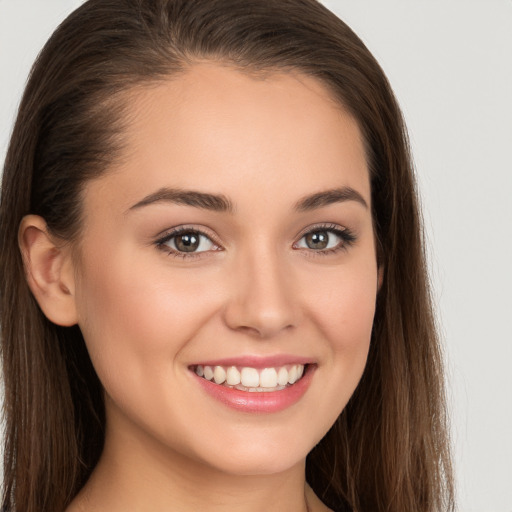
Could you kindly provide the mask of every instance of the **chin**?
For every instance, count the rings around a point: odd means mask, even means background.
[[[227,436],[219,451],[215,449],[207,449],[208,454],[203,451],[201,459],[208,465],[228,474],[243,476],[256,475],[271,475],[285,472],[305,463],[306,456],[316,443],[316,439],[307,440],[303,437],[290,436],[289,431],[282,436],[270,437],[263,432],[259,432],[254,435],[247,433],[240,439],[234,439]]]

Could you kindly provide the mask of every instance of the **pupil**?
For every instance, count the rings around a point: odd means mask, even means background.
[[[327,247],[329,239],[327,232],[323,231],[314,232],[306,235],[306,243],[309,248],[314,249],[324,249]]]
[[[184,252],[193,252],[198,248],[199,244],[199,238],[196,234],[192,233],[186,233],[188,234],[183,234],[177,237],[175,243],[178,250]]]

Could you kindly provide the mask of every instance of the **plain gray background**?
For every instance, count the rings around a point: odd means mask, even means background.
[[[512,0],[323,0],[326,4],[354,29],[381,63],[391,82],[407,120],[419,181],[429,245],[428,250],[441,332],[446,349],[453,436],[460,512],[512,512],[512,335],[510,325],[512,302]],[[0,0],[0,163],[3,159],[16,110],[28,71],[37,53],[58,23],[81,2],[77,0]]]

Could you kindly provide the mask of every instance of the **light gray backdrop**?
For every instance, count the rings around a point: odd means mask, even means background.
[[[381,63],[393,86],[408,122],[420,185],[429,244],[430,263],[439,317],[446,348],[460,511],[465,512],[512,512],[512,336],[510,322],[512,313],[512,0],[323,0],[334,11],[356,31]],[[39,50],[58,23],[81,2],[77,0],[0,0],[0,162],[3,162],[14,115],[29,68]]]

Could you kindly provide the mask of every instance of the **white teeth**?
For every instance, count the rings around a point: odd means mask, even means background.
[[[285,367],[281,367],[278,372],[277,377],[277,381],[280,386],[284,386],[288,384],[288,371]]]
[[[215,366],[213,376],[214,380],[216,384],[222,384],[226,379],[226,372],[222,366]]]
[[[209,366],[205,366],[204,369],[204,378],[208,380],[212,380],[214,373],[211,367]]]
[[[290,384],[294,384],[297,380],[298,376],[297,367],[296,365],[293,365],[290,369],[288,373],[288,383]]]
[[[227,378],[226,380],[228,385],[235,386],[241,383],[241,377],[240,373],[236,367],[232,366],[227,369]]]
[[[260,370],[255,368],[245,367],[240,370],[236,366],[225,367],[217,365],[213,367],[207,366],[197,365],[194,370],[199,377],[203,377],[207,380],[212,381],[219,385],[225,385],[239,389],[252,392],[265,391],[275,391],[283,389],[288,385],[292,385],[303,376],[304,370],[304,365],[300,364],[283,366],[278,368],[265,368]]]
[[[259,375],[258,371],[254,368],[250,368],[244,367],[241,372],[241,384],[246,387],[254,388],[259,387]]]
[[[270,388],[276,387],[278,383],[276,370],[273,368],[266,368],[261,371],[259,378],[259,387]]]

